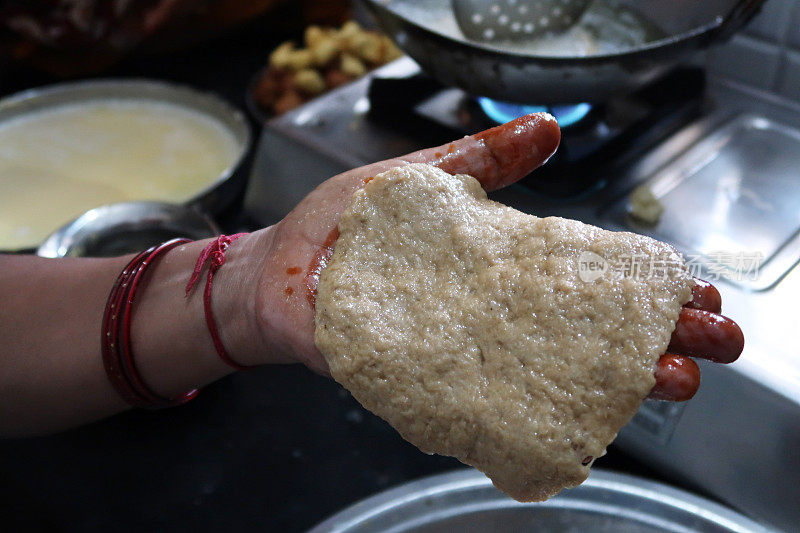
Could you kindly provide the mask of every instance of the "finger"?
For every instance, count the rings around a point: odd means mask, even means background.
[[[698,365],[688,357],[667,353],[658,360],[655,373],[656,383],[647,397],[654,399],[672,401],[685,401],[691,399],[698,390],[700,383],[700,371]]]
[[[717,314],[721,312],[721,296],[717,289],[710,283],[698,278],[694,278],[695,284],[692,289],[692,299],[683,307],[693,308],[708,311]]]
[[[486,190],[493,190],[510,184],[524,177],[547,161],[557,148],[560,141],[560,130],[555,119],[547,113],[535,113],[438,147],[426,149],[394,159],[363,167],[358,174],[364,179],[399,165],[410,163],[427,163],[432,164],[452,174],[468,174],[478,179]]]
[[[741,329],[734,321],[721,315],[698,309],[683,307],[679,319],[674,330],[667,350],[680,355],[700,357],[721,363],[730,363],[736,360],[742,352],[744,344],[744,339]]]
[[[507,123],[476,134],[461,140],[465,148],[437,158],[438,151],[434,150],[432,154],[438,167],[452,174],[463,173],[471,175],[480,181],[485,190],[494,190],[508,185],[524,177],[547,161],[558,147],[560,140],[560,130],[556,121],[550,114],[538,113],[524,116]]]

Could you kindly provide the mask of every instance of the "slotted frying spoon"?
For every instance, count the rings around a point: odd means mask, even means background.
[[[543,35],[560,33],[570,28],[581,16],[589,4],[589,0],[452,0],[452,6],[461,31],[470,39],[484,41],[527,39]]]

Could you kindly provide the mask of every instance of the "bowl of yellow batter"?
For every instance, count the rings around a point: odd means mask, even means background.
[[[53,231],[84,213],[99,206],[121,202],[154,201],[195,206],[214,214],[228,207],[242,191],[246,183],[246,174],[239,171],[251,145],[251,130],[242,113],[214,95],[177,85],[151,80],[121,79],[65,83],[27,91],[0,100],[0,250],[34,249]]]

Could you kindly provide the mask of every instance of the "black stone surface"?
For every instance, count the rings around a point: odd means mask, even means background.
[[[182,407],[159,411],[134,411],[56,436],[0,442],[0,467],[4,513],[3,522],[25,530],[30,526],[46,527],[51,531],[215,531],[302,531],[342,506],[408,479],[459,466],[453,459],[424,455],[400,438],[386,423],[362,409],[345,390],[332,381],[314,374],[299,366],[266,367],[231,376],[205,389],[196,400]]]
[[[299,532],[307,529],[330,514],[373,493],[421,476],[463,467],[453,459],[423,454],[401,438],[389,425],[362,408],[340,385],[296,365],[267,367],[233,375],[205,388],[195,401],[181,407],[158,411],[131,411],[91,425],[54,436],[0,441],[0,531],[40,531],[201,532],[224,531]],[[639,474],[653,474],[614,449],[596,465]]]

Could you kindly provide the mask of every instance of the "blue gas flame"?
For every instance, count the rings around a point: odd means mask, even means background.
[[[484,97],[479,97],[478,102],[485,113],[491,118],[499,123],[504,123],[510,121],[527,114],[539,112],[547,112],[553,115],[561,128],[565,128],[569,126],[577,123],[587,115],[592,108],[591,104],[585,103],[545,106],[527,105],[503,102]]]

